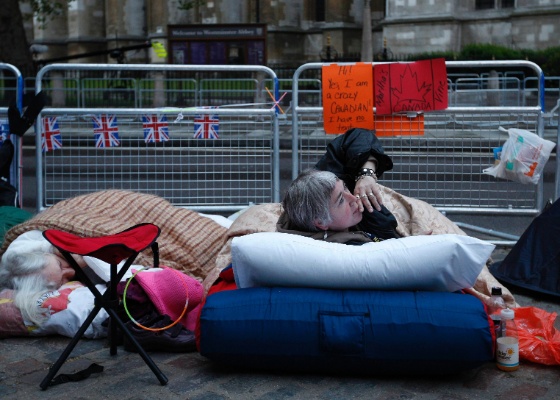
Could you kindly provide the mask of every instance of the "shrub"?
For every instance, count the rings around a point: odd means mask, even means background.
[[[449,51],[434,52],[414,54],[409,56],[409,61],[436,58],[444,58],[448,61],[457,60],[530,60],[540,66],[546,76],[560,76],[560,47],[551,47],[543,50],[523,49],[516,49],[490,44],[470,44],[465,46],[461,51],[457,53]]]

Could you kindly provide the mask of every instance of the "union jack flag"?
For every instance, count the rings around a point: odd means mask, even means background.
[[[57,117],[43,117],[42,120],[42,125],[41,140],[42,152],[46,152],[62,148],[62,138],[57,119]]]
[[[217,116],[208,114],[196,114],[194,121],[194,130],[195,128],[194,138],[199,139],[218,139],[219,137],[218,133],[219,129],[219,119]]]
[[[0,119],[0,145],[8,138],[10,134],[9,129],[9,124],[7,119]]]
[[[95,141],[98,148],[119,146],[120,144],[118,133],[117,117],[113,114],[109,115],[105,114],[91,116],[93,124]]]
[[[164,142],[169,140],[168,121],[165,115],[157,116],[159,115],[143,115],[142,118],[143,123],[144,139],[146,143]]]

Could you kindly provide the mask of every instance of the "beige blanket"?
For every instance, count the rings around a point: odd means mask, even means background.
[[[402,195],[389,188],[381,186],[384,204],[395,216],[398,222],[397,231],[403,236],[427,234],[466,234],[459,227],[430,205],[425,202]],[[240,215],[234,222],[227,233],[227,241],[217,256],[216,267],[210,271],[203,283],[206,292],[218,276],[220,271],[231,262],[231,242],[235,237],[258,232],[275,231],[277,221],[282,211],[281,205],[277,203],[272,203],[252,206]],[[467,289],[483,301],[490,296],[492,286],[502,286],[503,298],[510,307],[515,307],[516,303],[510,291],[498,282],[491,274],[485,265],[473,288]]]
[[[30,230],[39,230],[54,229],[66,231],[81,236],[100,236],[117,233],[140,223],[153,223],[162,230],[158,240],[160,255],[160,264],[179,270],[201,281],[211,272],[215,270],[215,262],[218,253],[224,244],[227,230],[216,222],[193,211],[174,206],[163,198],[152,195],[120,190],[107,190],[72,198],[59,202],[26,222],[15,226],[6,233],[4,244],[0,251],[0,255],[4,253],[10,243],[21,234]],[[135,264],[150,266],[154,263],[151,249],[147,249],[135,259]]]

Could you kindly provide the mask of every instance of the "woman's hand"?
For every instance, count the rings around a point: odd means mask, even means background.
[[[355,185],[354,194],[358,200],[358,205],[361,212],[363,212],[365,207],[369,212],[373,212],[373,208],[379,211],[381,210],[382,202],[381,191],[380,193],[379,187],[375,178],[371,176],[364,176],[357,180]]]

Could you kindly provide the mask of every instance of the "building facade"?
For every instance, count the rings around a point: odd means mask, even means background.
[[[37,60],[80,62],[180,63],[279,64],[295,64],[340,59],[359,59],[366,49],[371,48],[373,55],[379,55],[386,46],[396,58],[425,52],[458,51],[468,43],[487,43],[522,49],[540,49],[560,45],[560,0],[472,0],[460,1],[432,0],[214,0],[73,0],[65,12],[49,20],[43,28],[37,24],[27,26],[31,43],[42,45],[42,52],[35,55]],[[168,49],[167,58],[159,58],[149,46],[151,41],[159,41]],[[110,50],[119,48],[127,49],[121,53]]]
[[[434,0],[389,0],[387,4],[385,18],[378,23],[382,26],[383,35],[394,54],[408,54],[443,51],[459,52],[465,45],[474,43],[498,45],[518,49],[532,49],[537,50],[560,45],[560,0],[478,0],[456,1]]]

